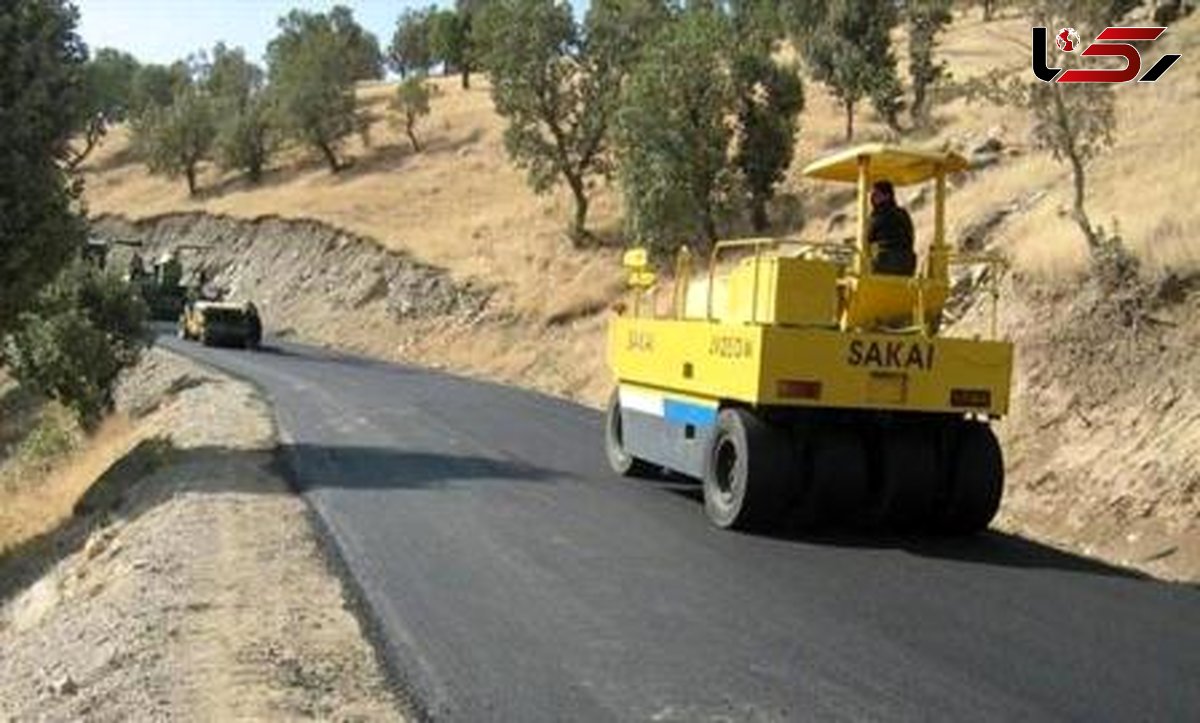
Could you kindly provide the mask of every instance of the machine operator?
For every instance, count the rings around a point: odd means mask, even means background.
[[[914,250],[914,227],[909,213],[897,204],[893,184],[885,179],[873,183],[870,195],[871,209],[869,220],[868,240],[877,250],[873,265],[874,273],[912,276],[916,268],[916,256]]]

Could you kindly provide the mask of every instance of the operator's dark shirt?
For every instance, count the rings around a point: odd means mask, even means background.
[[[868,240],[877,245],[877,253],[873,268],[876,273],[903,275],[913,275],[916,267],[916,257],[914,251],[914,232],[912,220],[907,211],[894,203],[878,205],[871,211]]]

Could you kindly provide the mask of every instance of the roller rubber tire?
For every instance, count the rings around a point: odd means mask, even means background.
[[[972,534],[985,530],[999,509],[1003,493],[1004,471],[1002,450],[991,428],[984,423],[964,422],[959,429],[951,458],[948,493],[939,514],[939,530],[951,534]]]
[[[706,514],[717,527],[748,530],[768,528],[778,523],[788,512],[787,485],[795,471],[792,441],[786,430],[765,423],[748,411],[730,407],[719,412],[711,447],[706,457],[703,486]]]
[[[634,457],[626,452],[623,445],[622,429],[618,391],[614,389],[609,399],[605,419],[605,447],[606,457],[613,471],[620,475],[628,477],[648,477],[653,475],[655,468],[649,463],[644,460]]]
[[[859,434],[851,428],[830,427],[815,431],[811,439],[808,456],[808,489],[801,504],[800,517],[809,525],[838,524],[854,519],[861,514],[869,493],[869,471],[865,446]]]
[[[906,531],[929,526],[934,517],[941,476],[939,466],[936,430],[926,425],[883,429],[879,445],[880,478],[877,496],[872,506],[872,522],[894,530]]]

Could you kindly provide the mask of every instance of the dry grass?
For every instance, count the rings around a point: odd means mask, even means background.
[[[134,426],[124,417],[116,416],[104,422],[94,434],[80,442],[76,451],[47,458],[37,454],[19,454],[5,461],[0,486],[0,555],[54,529],[71,516],[76,503],[102,473],[131,450],[142,437]],[[51,411],[41,424],[60,426],[70,424],[62,414]]]
[[[118,128],[89,164],[86,174],[88,207],[95,213],[112,212],[140,218],[177,210],[206,210],[246,218],[270,215],[313,218],[375,239],[392,248],[409,250],[425,260],[447,267],[460,278],[471,277],[502,285],[521,310],[539,309],[551,300],[546,290],[568,286],[586,270],[585,281],[610,272],[609,254],[574,253],[562,232],[571,206],[562,193],[539,198],[527,188],[523,174],[509,163],[502,146],[503,121],[492,112],[486,79],[478,78],[473,89],[462,91],[455,78],[434,80],[440,91],[432,101],[432,115],[418,131],[427,146],[421,154],[414,153],[398,128],[388,105],[395,85],[379,84],[360,88],[361,105],[372,118],[369,149],[354,137],[344,148],[354,165],[336,176],[301,152],[287,154],[259,187],[250,187],[233,175],[222,176],[210,167],[202,174],[203,193],[197,199],[188,199],[183,182],[151,176],[126,154],[127,135]],[[611,194],[602,192],[592,212],[593,228],[615,225],[618,216]]]
[[[1128,246],[1153,270],[1168,266],[1183,269],[1200,269],[1200,209],[1195,202],[1196,188],[1200,181],[1200,154],[1187,139],[1194,134],[1200,114],[1200,76],[1178,67],[1154,85],[1130,85],[1118,87],[1118,130],[1113,148],[1090,165],[1088,209],[1094,223],[1118,230]],[[1006,228],[1001,237],[1019,267],[1035,273],[1053,277],[1082,270],[1088,258],[1079,233],[1065,211],[1069,204],[1070,185],[1064,167],[1044,164],[1025,176],[1029,189],[1045,188],[1044,198]],[[1144,55],[1172,52],[1194,54],[1200,45],[1200,16],[1196,15],[1177,24]]]

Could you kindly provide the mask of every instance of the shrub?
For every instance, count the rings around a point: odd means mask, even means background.
[[[59,401],[74,411],[85,428],[92,428],[111,407],[113,387],[121,370],[136,363],[148,338],[145,329],[147,311],[141,298],[126,281],[78,261],[66,270],[38,296],[32,310],[21,314],[16,330],[5,339],[3,355],[15,378],[21,383]]]

